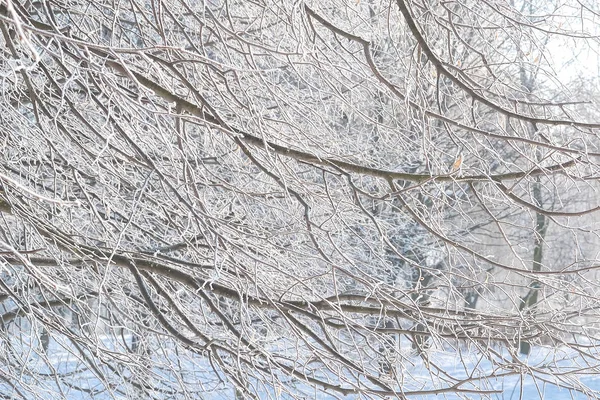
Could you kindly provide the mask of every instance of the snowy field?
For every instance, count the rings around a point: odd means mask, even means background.
[[[587,372],[598,364],[592,357],[584,357],[572,350],[559,348],[535,347],[529,357],[520,359],[519,367],[512,371],[499,367],[497,361],[502,356],[504,365],[513,357],[506,351],[498,352],[496,361],[484,358],[466,350],[459,352],[430,352],[428,362],[442,370],[450,376],[457,379],[482,378],[464,384],[460,388],[472,391],[460,394],[454,393],[442,393],[426,395],[410,395],[410,399],[428,400],[441,399],[495,399],[499,400],[534,399],[591,399],[600,398],[600,376]],[[71,400],[94,399],[139,399],[139,394],[130,389],[121,390],[117,383],[121,379],[116,377],[114,387],[106,389],[81,360],[53,341],[49,349],[51,369],[36,353],[31,353],[28,364],[29,370],[39,372],[39,377],[34,379],[31,374],[23,373],[21,381],[0,384],[0,394],[5,398],[21,398],[20,394],[27,399],[67,399]],[[234,389],[219,382],[209,375],[211,369],[205,360],[198,360],[197,364],[181,374],[188,382],[193,379],[198,382],[198,392],[192,397],[186,397],[181,394],[158,396],[155,399],[199,398],[209,400],[235,399]],[[435,375],[436,368],[427,368],[423,359],[415,355],[403,360],[403,372],[398,379],[406,392],[437,389],[449,386],[443,382],[446,377],[443,373]],[[255,390],[260,399],[290,399],[294,398],[328,400],[339,399],[363,399],[371,397],[349,395],[344,397],[336,393],[329,394],[317,391],[299,380],[290,384],[289,391],[295,393],[293,397],[280,388],[261,388]],[[578,381],[588,388],[584,393],[567,389],[577,385],[572,376],[543,374],[558,368],[562,373],[577,370]],[[0,376],[15,376],[14,371],[8,371],[6,366],[0,366]],[[63,376],[61,383],[53,378],[53,370]],[[159,373],[165,380],[174,379],[175,374],[170,378],[163,372]],[[106,367],[97,364],[98,369],[108,372]],[[484,377],[495,373],[495,378]],[[127,376],[127,372],[122,370],[122,376]],[[531,372],[537,377],[532,379]]]

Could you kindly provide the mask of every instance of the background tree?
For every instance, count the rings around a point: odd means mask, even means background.
[[[557,71],[565,61],[552,59],[554,50],[574,41],[591,52],[597,50],[595,7],[581,2],[548,4],[465,1],[340,2],[222,1],[201,2],[146,0],[118,3],[98,1],[4,1],[0,3],[1,59],[0,167],[2,331],[0,387],[4,397],[25,398],[121,397],[132,398],[195,398],[221,395],[240,398],[344,396],[354,394],[377,398],[453,393],[461,397],[499,393],[498,380],[520,375],[592,396],[597,395],[578,378],[599,372],[596,364],[598,316],[596,198],[598,128],[594,86],[577,94],[566,86],[572,79]],[[450,367],[443,354],[460,359],[460,369]],[[535,72],[535,89],[524,80]],[[541,358],[519,356],[520,352],[543,354]]]

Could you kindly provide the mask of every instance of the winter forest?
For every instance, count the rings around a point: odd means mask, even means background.
[[[0,399],[600,399],[600,3],[591,0],[0,0]]]

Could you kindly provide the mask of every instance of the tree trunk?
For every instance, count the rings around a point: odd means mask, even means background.
[[[536,224],[534,236],[534,249],[532,271],[539,272],[541,268],[543,256],[543,243],[546,233],[548,225],[548,219],[544,214],[536,213]],[[533,280],[529,286],[529,290],[525,296],[521,298],[521,302],[519,306],[519,311],[529,314],[533,313],[533,308],[536,304],[538,300],[538,293],[541,286],[539,280]],[[541,181],[537,176],[533,186],[533,198],[536,206],[540,207],[542,204]],[[531,344],[525,341],[519,341],[519,350],[521,354],[529,355],[531,349]]]

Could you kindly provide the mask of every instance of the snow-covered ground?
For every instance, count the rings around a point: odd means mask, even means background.
[[[444,393],[408,397],[417,400],[494,399],[498,400],[535,399],[591,399],[600,398],[600,376],[594,373],[600,361],[567,348],[534,347],[528,357],[520,356],[518,361],[505,349],[495,349],[497,353],[493,358],[487,358],[468,349],[437,351],[431,349],[426,359],[413,355],[402,360],[398,368],[402,390],[407,392],[442,388],[460,379],[479,378],[459,386],[472,391],[463,393]],[[39,374],[36,378],[30,373],[22,373],[19,382],[0,382],[0,394],[10,398],[20,398],[18,391],[27,399],[66,399],[71,400],[94,399],[139,399],[139,394],[130,387],[126,389],[118,386],[118,382],[132,372],[121,369],[122,377],[115,377],[115,387],[106,388],[89,368],[63,344],[51,341],[46,364],[40,355],[32,351],[26,363],[30,371],[35,371]],[[189,398],[199,398],[209,400],[235,399],[235,390],[210,376],[211,367],[204,359],[199,359],[192,365],[179,365],[186,370],[181,375],[189,382],[196,382],[197,392]],[[291,391],[296,394],[296,398],[322,400],[345,399],[354,400],[374,398],[356,395],[342,396],[336,393],[324,393],[296,379],[290,383]],[[291,399],[289,391],[249,382],[257,387],[256,391],[261,399]],[[15,375],[15,369],[6,365],[0,365],[0,378]],[[154,397],[160,400],[186,398],[180,393]],[[166,380],[177,378],[164,370],[155,374]],[[98,362],[96,368],[110,376],[110,369]],[[584,393],[567,389],[583,383]],[[63,374],[64,380],[53,379],[53,373]],[[165,359],[165,365],[178,365],[177,361]],[[576,375],[565,375],[565,372],[577,371]],[[560,373],[551,375],[551,371]]]

